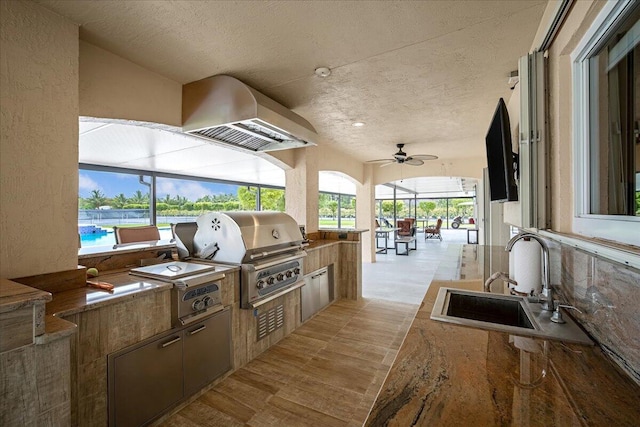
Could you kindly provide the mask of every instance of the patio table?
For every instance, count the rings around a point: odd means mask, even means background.
[[[388,249],[393,249],[396,247],[388,247],[389,235],[391,233],[395,233],[400,228],[386,227],[382,228],[375,228],[376,248],[376,253],[381,253],[386,254]],[[380,246],[378,243],[378,239],[384,239],[384,246]]]

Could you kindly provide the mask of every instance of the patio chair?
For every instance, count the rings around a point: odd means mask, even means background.
[[[410,218],[404,218],[405,221],[409,221],[412,229],[412,235],[415,236],[417,228],[416,223],[416,219],[414,218]]]
[[[396,255],[409,255],[410,250],[417,250],[417,245],[415,235],[415,227],[412,227],[412,221],[404,220],[398,220],[397,223],[398,230],[396,232],[395,245]],[[399,246],[404,244],[405,248],[404,252],[399,252]],[[410,247],[411,243],[413,243],[413,247]]]
[[[425,236],[425,240],[431,238],[439,238],[441,242],[442,240],[441,231],[442,219],[438,218],[437,222],[435,227],[426,227],[424,230]]]
[[[160,235],[157,226],[153,225],[148,226],[132,227],[121,227],[113,226],[116,244],[120,244],[161,240],[160,239]]]
[[[414,235],[413,230],[411,225],[411,221],[405,220],[398,220],[397,223],[397,236],[400,237],[409,237]]]

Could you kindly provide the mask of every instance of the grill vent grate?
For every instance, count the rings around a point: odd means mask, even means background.
[[[259,314],[257,318],[257,340],[259,341],[284,325],[284,306],[281,304],[264,312]]]

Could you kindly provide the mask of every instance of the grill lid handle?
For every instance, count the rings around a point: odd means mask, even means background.
[[[293,249],[302,250],[304,246],[300,245],[296,245],[271,251],[266,251],[254,254],[253,254],[249,256],[250,260],[254,260],[260,258],[262,258],[281,253],[285,252],[289,252],[293,250]]]

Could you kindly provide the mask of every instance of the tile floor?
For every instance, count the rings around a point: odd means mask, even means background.
[[[435,240],[424,241],[423,234],[418,234],[418,250],[412,251],[409,256],[398,256],[390,249],[386,255],[377,255],[377,262],[363,264],[363,301],[340,300],[335,302],[288,336],[160,424],[165,427],[228,426],[361,426],[364,422],[427,289],[432,279],[448,280],[459,278],[461,245],[466,242],[466,231],[443,230],[443,241]]]
[[[363,297],[414,304],[420,304],[428,288],[429,283],[435,278],[439,280],[450,280],[459,278],[460,266],[460,253],[463,244],[467,244],[467,235],[466,230],[442,230],[443,240],[433,239],[425,240],[422,233],[417,233],[417,250],[411,251],[408,256],[402,256],[396,255],[394,249],[389,249],[386,254],[376,254],[376,263],[363,263]]]

